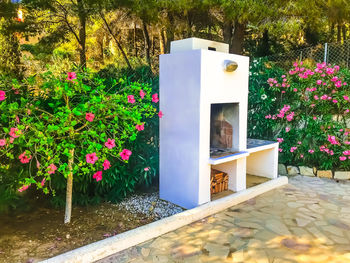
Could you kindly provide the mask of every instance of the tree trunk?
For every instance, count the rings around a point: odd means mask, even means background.
[[[145,54],[147,62],[151,69],[151,65],[150,50],[150,39],[147,27],[147,24],[143,21],[142,20],[143,31],[145,46]]]
[[[341,40],[341,26],[338,22],[337,27],[337,42],[340,42]]]
[[[237,21],[235,22],[233,38],[232,44],[230,49],[230,53],[237,54],[242,54],[243,52],[243,45],[245,34],[246,25],[244,24],[242,24]]]
[[[163,29],[160,29],[159,34],[159,42],[160,50],[160,54],[164,54],[165,52],[165,38]]]
[[[342,31],[343,41],[346,41],[347,39],[347,31],[346,26],[344,23],[342,26]]]
[[[333,42],[334,37],[335,27],[334,23],[331,23],[330,30],[330,36],[329,41],[332,42]]]
[[[133,38],[134,50],[134,56],[137,57],[138,53],[137,43],[136,32],[137,28],[136,26],[136,22],[134,22]]]
[[[79,20],[79,41],[80,39],[79,45],[80,61],[80,65],[83,69],[87,67],[86,63],[87,59],[86,58],[86,15],[83,3],[83,0],[77,0],[79,13],[78,12]]]
[[[175,22],[174,17],[172,13],[168,12],[168,17],[169,21],[168,22],[169,24],[166,29],[166,53],[170,53],[170,49],[171,43],[174,39],[175,38],[174,29],[174,24]]]
[[[226,18],[223,24],[223,34],[224,42],[228,44],[229,44],[230,47],[232,44],[233,29],[233,25],[232,21],[226,20]]]
[[[100,16],[104,23],[108,31],[116,43],[118,48],[122,54],[123,57],[125,61],[126,62],[129,69],[132,70],[132,68],[128,58],[122,47],[120,43],[114,34],[112,30],[106,20],[102,12],[100,12]]]
[[[71,149],[70,152],[70,157],[68,162],[68,166],[69,172],[67,179],[66,197],[66,201],[65,214],[64,223],[66,224],[70,223],[71,219],[72,205],[72,200],[73,180],[73,170],[74,154],[74,149]]]

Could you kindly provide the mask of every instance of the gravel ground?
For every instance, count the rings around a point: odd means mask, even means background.
[[[159,192],[144,194],[136,194],[124,200],[117,205],[131,212],[136,213],[142,213],[148,216],[152,216],[156,219],[162,219],[181,212],[185,210],[184,209],[174,204],[159,198]]]

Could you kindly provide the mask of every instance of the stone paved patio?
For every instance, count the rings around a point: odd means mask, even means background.
[[[310,263],[333,262],[350,262],[350,182],[342,182],[338,183],[332,180],[309,177],[296,176],[292,178],[287,186],[269,192],[248,201],[207,218],[111,256],[100,261],[100,263],[145,262],[254,262],[261,263],[300,262]]]

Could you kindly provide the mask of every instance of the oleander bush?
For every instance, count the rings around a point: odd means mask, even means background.
[[[290,71],[286,72],[279,68],[274,67],[272,63],[260,60],[254,60],[251,66],[249,108],[249,137],[276,140],[280,143],[280,162],[288,164],[314,166],[320,169],[334,169],[350,170],[350,140],[349,135],[350,129],[350,90],[349,86],[350,78],[350,72],[347,68],[342,69],[336,65],[329,65],[325,63],[295,62]]]
[[[119,192],[130,192],[139,180],[134,173],[126,177],[126,168],[120,165],[141,157],[134,154],[132,147],[136,147],[135,143],[139,134],[150,127],[148,122],[157,112],[158,93],[153,93],[150,85],[136,82],[129,82],[122,78],[114,81],[107,87],[104,83],[104,79],[94,76],[89,71],[81,72],[70,72],[66,74],[56,75],[49,71],[19,81],[15,79],[9,80],[4,78],[0,83],[0,109],[1,113],[0,122],[0,169],[12,171],[16,167],[17,173],[10,185],[9,189],[16,187],[19,192],[23,192],[30,188],[40,189],[47,194],[56,194],[56,186],[60,189],[67,185],[67,198],[71,193],[71,188],[74,180],[78,194],[90,191],[96,192],[110,190],[118,184]],[[147,178],[147,174],[152,172],[151,166],[152,160],[148,160],[141,156],[143,171],[142,176]],[[71,203],[68,197],[66,203]]]

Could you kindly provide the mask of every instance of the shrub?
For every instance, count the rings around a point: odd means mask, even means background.
[[[90,186],[82,182],[95,180],[98,184],[107,185],[114,180],[125,180],[117,174],[108,172],[115,162],[127,162],[132,155],[132,151],[127,148],[137,138],[137,134],[143,131],[146,119],[153,117],[157,110],[154,106],[157,101],[157,95],[152,95],[151,87],[147,84],[131,83],[116,91],[105,86],[102,79],[95,77],[88,72],[77,73],[73,72],[57,76],[49,72],[45,73],[31,77],[20,82],[16,80],[2,83],[0,94],[1,127],[3,132],[0,141],[1,168],[7,169],[19,163],[26,167],[28,172],[21,182],[18,191],[24,191],[34,185],[45,193],[55,193],[51,180],[62,175],[67,179],[66,222],[70,222],[70,209],[73,177],[84,186]],[[114,86],[118,86],[124,80],[114,81]]]
[[[252,123],[249,129],[249,135],[256,138],[273,139],[280,142],[280,158],[283,163],[292,164],[315,166],[321,169],[337,169],[350,170],[350,144],[349,133],[350,115],[349,110],[350,102],[348,81],[350,81],[350,71],[346,69],[341,69],[337,66],[332,66],[325,63],[314,65],[303,65],[303,62],[295,63],[289,72],[283,73],[280,69],[271,67],[269,63],[258,60],[252,67],[250,94],[250,104],[249,119]]]

